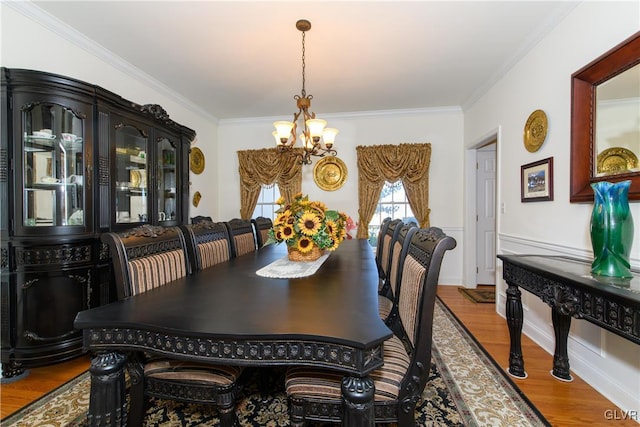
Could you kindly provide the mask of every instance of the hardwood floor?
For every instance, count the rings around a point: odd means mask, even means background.
[[[623,412],[573,373],[575,380],[569,384],[555,380],[549,373],[552,366],[552,357],[523,334],[522,343],[526,369],[529,376],[526,380],[513,379],[517,385],[553,426],[575,426],[598,425],[613,423],[617,426],[639,426],[632,420],[623,420]],[[495,313],[495,304],[476,304],[467,299],[453,286],[440,286],[438,290],[439,296],[483,346],[500,366],[504,367],[508,366],[509,336],[505,320]],[[1,418],[6,417],[28,403],[38,398],[87,369],[89,365],[89,357],[82,357],[71,361],[47,367],[31,369],[27,377],[18,381],[0,386],[0,396]],[[608,421],[606,414],[617,419]]]
[[[522,349],[528,378],[523,380],[513,378],[514,382],[528,398],[553,426],[577,426],[600,425],[611,423],[617,426],[633,426],[638,427],[638,423],[630,419],[623,420],[623,415],[621,410],[572,372],[575,381],[569,383],[558,381],[549,374],[553,364],[553,357],[527,337],[522,334]],[[506,321],[495,312],[495,304],[486,303],[482,304],[473,303],[462,295],[455,286],[439,286],[438,293],[441,299],[482,345],[497,363],[506,370],[508,362],[510,340]],[[617,416],[616,420],[607,421],[606,415]]]

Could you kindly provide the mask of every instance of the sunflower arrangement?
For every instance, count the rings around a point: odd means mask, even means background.
[[[309,201],[308,196],[300,193],[295,195],[292,202],[286,204],[282,196],[275,202],[281,206],[276,212],[277,216],[272,227],[268,233],[268,241],[264,244],[277,244],[285,242],[289,250],[297,251],[304,255],[318,249],[332,251],[336,249],[346,236],[346,222],[348,218],[346,214],[335,210],[329,210],[324,203],[317,201]]]

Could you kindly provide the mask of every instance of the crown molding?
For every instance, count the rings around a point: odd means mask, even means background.
[[[407,109],[385,110],[360,111],[356,112],[332,113],[322,113],[322,119],[345,119],[386,117],[395,116],[407,116],[421,114],[463,114],[462,108],[458,106],[446,106],[444,107],[438,107]],[[249,123],[271,122],[279,120],[283,120],[283,115],[278,116],[269,116],[255,117],[239,118],[219,119],[218,125],[227,125]]]
[[[29,1],[13,0],[3,0],[3,4],[8,6],[17,12],[41,25],[45,28],[97,58],[143,84],[173,100],[187,109],[217,124],[218,119],[210,114],[194,103],[167,86],[101,45]]]

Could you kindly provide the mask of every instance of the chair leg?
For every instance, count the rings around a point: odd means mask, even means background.
[[[235,401],[236,393],[235,389],[225,393],[219,393],[216,398],[216,407],[217,407],[220,419],[220,425],[223,427],[233,427],[239,425],[235,408]]]
[[[289,398],[290,418],[290,423],[291,427],[305,427],[305,422],[303,401],[295,398]]]
[[[224,407],[218,406],[217,408],[219,413],[220,419],[220,425],[223,427],[231,427],[238,426],[238,421],[237,416],[235,412],[235,404],[230,407]]]
[[[129,394],[130,394],[130,404],[128,418],[128,425],[133,426],[142,426],[144,420],[147,404],[147,399],[144,393],[144,386],[143,367],[139,364],[130,363],[128,367],[131,383]]]
[[[398,409],[397,414],[398,414],[398,418],[397,427],[416,427],[415,413],[415,409],[416,405],[414,401],[407,410]]]

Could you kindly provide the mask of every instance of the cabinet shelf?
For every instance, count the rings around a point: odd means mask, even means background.
[[[194,131],[169,119],[169,115],[158,104],[138,105],[101,87],[63,76],[44,72],[0,67],[1,86],[0,113],[2,117],[0,153],[8,159],[6,177],[0,181],[0,205],[5,208],[9,220],[0,222],[0,248],[4,257],[2,302],[3,312],[2,327],[3,335],[0,362],[4,376],[17,376],[27,368],[50,365],[83,353],[81,333],[73,329],[73,320],[79,311],[114,301],[117,297],[111,269],[111,257],[99,238],[102,232],[121,232],[144,224],[168,226],[186,224],[190,215],[185,193],[189,176],[189,146],[195,135]],[[162,221],[158,211],[164,211],[166,220]],[[164,195],[169,188],[178,194]]]

